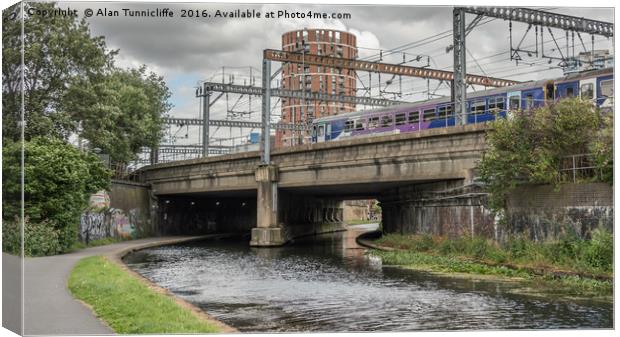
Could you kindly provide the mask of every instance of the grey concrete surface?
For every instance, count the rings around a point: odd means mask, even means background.
[[[139,246],[164,242],[169,243],[187,240],[189,237],[161,237],[129,241],[105,246],[89,248],[72,253],[48,257],[26,258],[25,262],[24,283],[24,335],[107,335],[114,334],[113,330],[95,316],[91,309],[81,302],[73,298],[67,287],[68,276],[76,263],[82,258],[89,256],[100,255],[109,256],[124,250]]]
[[[21,299],[22,285],[22,261],[20,257],[4,253],[2,253],[2,326],[7,329],[12,331],[18,334],[22,333],[22,303]]]
[[[354,138],[346,140],[304,145],[291,148],[275,150],[272,155],[272,165],[277,168],[277,188],[297,191],[307,195],[323,195],[330,194],[342,196],[344,191],[349,195],[369,195],[383,189],[400,186],[406,183],[414,184],[435,181],[457,179],[467,179],[472,169],[476,167],[486,146],[485,135],[489,125],[478,124],[454,127],[432,129],[394,135]],[[144,167],[137,171],[143,182],[151,185],[152,193],[157,196],[192,194],[239,197],[256,195],[258,186],[255,174],[260,164],[260,153],[251,152],[163,163]]]

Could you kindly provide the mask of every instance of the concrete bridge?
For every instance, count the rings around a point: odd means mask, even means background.
[[[260,246],[280,245],[295,236],[323,230],[325,225],[341,223],[342,213],[339,202],[345,199],[376,198],[382,203],[384,230],[398,231],[407,226],[423,226],[431,220],[420,219],[421,205],[422,196],[448,190],[457,190],[472,181],[475,168],[485,148],[485,133],[488,126],[479,124],[427,130],[414,133],[369,137],[307,145],[272,151],[271,165],[261,165],[259,151],[151,165],[143,168],[137,172],[141,181],[150,184],[153,193],[158,199],[160,218],[170,235],[179,226],[194,226],[194,230],[213,230],[220,226],[231,226],[240,229],[252,229],[251,245]],[[439,206],[434,217],[440,217],[442,212],[455,213],[454,207],[468,206],[470,211],[467,216],[451,214],[455,222],[464,220],[481,223],[482,209],[470,196],[464,202],[462,198],[449,198]],[[440,232],[453,225],[447,223],[439,227]]]

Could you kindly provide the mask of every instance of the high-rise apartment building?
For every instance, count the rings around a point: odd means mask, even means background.
[[[309,92],[318,92],[335,95],[356,96],[356,78],[355,71],[350,69],[340,69],[323,66],[288,63],[283,63],[282,68],[282,80],[281,85],[282,89],[297,90]],[[356,36],[343,31],[324,29],[305,29],[288,32],[282,35],[282,50],[286,51],[346,58],[353,59],[357,58]],[[309,123],[315,118],[347,112],[356,110],[355,104],[321,101],[315,101],[293,98],[283,98],[281,103],[283,123]],[[281,148],[309,142],[310,132],[279,130],[276,133],[276,146]]]

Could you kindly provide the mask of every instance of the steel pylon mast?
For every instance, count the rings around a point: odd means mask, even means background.
[[[459,125],[464,125],[466,122],[467,111],[466,98],[466,94],[467,84],[465,80],[466,74],[466,40],[465,17],[465,10],[462,8],[454,8],[453,13],[453,51],[454,61],[453,66],[454,76],[452,93],[453,97],[455,116],[455,123]]]
[[[464,124],[466,113],[466,82],[462,79],[467,76],[465,71],[466,65],[466,36],[484,16],[519,22],[551,28],[556,28],[579,33],[586,33],[608,37],[612,37],[614,33],[613,23],[560,14],[527,8],[495,7],[455,7],[453,11],[453,34],[454,42],[453,49],[454,57],[453,74],[454,80],[452,93],[457,115],[457,123]],[[466,13],[475,14],[477,18],[466,28],[465,21]],[[458,118],[459,114],[463,118]],[[448,51],[452,48],[448,47]]]

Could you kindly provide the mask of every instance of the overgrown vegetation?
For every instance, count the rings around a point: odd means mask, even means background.
[[[87,243],[79,241],[77,241],[67,250],[70,252],[91,247],[95,247],[117,243],[125,241],[130,239],[119,237],[107,237],[102,239],[91,240]]]
[[[68,286],[74,296],[90,305],[98,317],[102,318],[116,333],[123,334],[208,333],[220,332],[217,326],[197,317],[188,309],[180,307],[172,298],[151,289],[113,263],[100,256],[94,256],[80,260],[70,275]]]
[[[558,241],[542,242],[536,242],[523,237],[514,237],[501,245],[494,241],[479,237],[461,237],[452,239],[444,237],[425,235],[412,235],[388,234],[377,240],[378,244],[412,252],[425,253],[446,256],[458,256],[476,260],[490,262],[494,264],[507,264],[572,272],[611,276],[613,272],[613,235],[604,229],[595,229],[592,234],[592,240],[581,239],[575,235],[568,234]]]
[[[556,186],[564,181],[559,171],[561,159],[566,156],[581,154],[594,154],[596,170],[604,173],[591,179],[613,183],[613,123],[610,116],[603,116],[599,110],[589,102],[576,98],[570,98],[530,111],[514,111],[512,118],[495,120],[487,136],[488,148],[479,166],[480,175],[491,195],[490,200],[490,207],[497,211],[504,209],[506,195],[520,183],[549,184]]]
[[[59,231],[46,221],[38,222],[32,222],[26,219],[24,227],[24,254],[27,256],[38,256],[53,255],[62,252],[62,248],[59,241]],[[21,249],[20,230],[19,221],[3,221],[3,251],[18,255]]]
[[[613,235],[606,230],[597,229],[593,232],[591,240],[585,240],[573,235],[568,235],[557,241],[540,243],[521,237],[516,237],[506,241],[505,245],[500,245],[494,241],[481,238],[464,237],[452,239],[427,235],[410,235],[388,234],[375,242],[382,246],[396,248],[396,251],[383,251],[373,250],[373,254],[380,256],[386,264],[404,265],[417,269],[427,270],[436,272],[465,273],[521,278],[537,282],[554,282],[556,286],[566,287],[566,291],[578,292],[583,295],[610,295],[613,288]]]
[[[21,186],[21,143],[5,143],[3,149],[3,221],[5,225],[3,229],[3,250],[18,254],[20,245],[19,234],[19,219],[21,208],[21,191],[23,186],[25,200],[24,213],[27,218],[25,222],[24,253],[28,256],[48,255],[66,251],[76,242],[81,212],[87,207],[90,194],[109,187],[110,173],[94,154],[80,150],[73,146],[57,139],[36,138],[24,143],[25,166],[23,170],[26,178]]]

